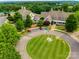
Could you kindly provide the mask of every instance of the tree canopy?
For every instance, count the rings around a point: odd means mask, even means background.
[[[18,52],[17,53],[15,49],[11,44],[2,42],[0,44],[0,59],[21,59],[21,57]]]
[[[37,24],[40,28],[41,30],[42,25],[43,27],[44,21],[44,20],[40,18],[40,19]]]
[[[7,19],[10,21],[14,21],[14,19],[9,13]]]
[[[6,40],[6,39],[2,31],[0,29],[0,42],[5,42]]]
[[[31,26],[33,22],[31,19],[31,18],[28,14],[26,17],[25,23],[25,27],[31,27]]]
[[[7,23],[8,24],[3,24],[0,29],[1,29],[1,30],[3,34],[1,35],[4,35],[5,38],[6,39],[2,40],[13,45],[15,45],[18,40],[20,39],[20,36],[17,32],[17,28],[16,30],[15,26],[12,25]]]
[[[42,12],[47,12],[51,10],[52,7],[54,10],[62,10],[62,9],[67,12],[74,12],[79,10],[79,3],[73,2],[69,3],[71,2],[63,2],[65,3],[61,2],[56,1],[58,2],[54,1],[56,2],[27,2],[23,1],[25,2],[20,2],[10,3],[6,2],[8,3],[4,3],[0,4],[0,12],[5,12],[3,13],[11,12],[15,12],[19,10],[20,8],[21,10],[21,6],[25,6],[27,10],[30,10],[35,13],[40,14]],[[69,7],[72,6],[72,8]]]
[[[14,15],[14,17],[15,23],[18,19],[22,19],[22,15],[18,12],[17,11]]]
[[[79,11],[77,11],[76,10],[75,15],[78,21],[78,26],[79,24]]]
[[[68,32],[72,32],[77,29],[78,25],[78,21],[76,17],[75,18],[74,14],[73,14],[69,16],[66,21],[65,27]]]
[[[15,46],[15,45],[20,38],[20,35],[18,34],[16,29],[15,26],[14,26],[10,24],[6,23],[7,24],[3,24],[0,28],[0,59],[21,59],[21,58],[20,54],[16,51]]]
[[[20,19],[16,21],[16,27],[18,31],[22,31],[24,28],[24,21]]]

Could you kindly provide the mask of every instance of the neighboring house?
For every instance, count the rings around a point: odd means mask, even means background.
[[[26,19],[26,16],[29,15],[30,15],[30,16],[33,21],[35,14],[28,10],[24,7],[21,7],[21,9],[17,11],[22,15],[23,19]]]
[[[33,13],[32,12],[28,10],[27,11],[25,7],[21,7],[21,9],[17,11],[22,15],[23,19],[26,19],[26,16],[29,15],[31,14],[29,13]]]
[[[51,8],[51,11],[47,12],[41,12],[41,14],[45,19],[46,20],[55,22],[54,23],[57,22],[55,23],[61,25],[65,23],[65,21],[68,17],[70,14],[74,14],[69,12],[65,12],[62,10],[63,11],[57,10],[59,11],[53,11]],[[57,21],[55,21],[55,20],[56,20]]]
[[[1,25],[7,21],[7,16],[2,16],[4,17],[0,17],[0,25]]]

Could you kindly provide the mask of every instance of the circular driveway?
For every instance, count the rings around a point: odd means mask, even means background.
[[[17,50],[20,54],[22,59],[31,59],[31,58],[28,54],[26,50],[26,46],[29,40],[34,37],[42,34],[50,34],[55,35],[61,38],[62,38],[68,42],[69,42],[71,49],[71,53],[69,59],[79,59],[79,42],[78,42],[73,38],[68,35],[67,34],[56,31],[51,31],[47,32],[44,30],[39,30],[35,32],[32,32],[21,38],[21,39],[17,44],[16,48]]]

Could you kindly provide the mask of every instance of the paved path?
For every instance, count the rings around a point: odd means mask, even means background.
[[[44,34],[46,34],[46,31],[42,31],[40,30],[38,31],[29,33],[29,34],[21,38],[21,39],[18,43],[16,47],[17,51],[19,51],[21,55],[22,59],[31,59],[29,55],[27,54],[26,49],[27,42],[32,38],[39,35]],[[70,53],[71,57],[70,55],[69,59],[79,59],[79,43],[73,39],[73,38],[66,34],[60,32],[54,31],[49,31],[51,32],[47,32],[47,34],[52,34],[62,38],[70,43],[71,49],[71,55]]]
[[[0,17],[0,25],[1,25],[7,20],[7,16],[2,16],[4,17]]]

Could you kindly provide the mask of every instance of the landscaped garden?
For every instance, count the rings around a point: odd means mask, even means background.
[[[54,2],[33,2],[29,3],[24,2],[16,4],[18,3],[8,4],[0,4],[1,5],[0,9],[1,8],[0,12],[2,12],[4,14],[3,17],[7,16],[6,19],[8,21],[2,22],[3,18],[0,22],[1,22],[0,29],[0,59],[30,59],[31,56],[31,59],[67,59],[70,55],[70,58],[68,59],[75,59],[79,58],[78,53],[79,55],[79,50],[76,49],[79,49],[79,44],[75,39],[73,36],[79,38],[79,8],[79,4],[71,5],[73,4],[66,4],[58,5],[56,1],[53,6],[52,3]],[[33,37],[36,35],[40,35],[41,36]],[[45,32],[45,35],[41,35],[39,34],[44,34]],[[48,35],[48,34],[52,34],[53,35]],[[64,41],[67,40],[68,42]],[[57,35],[59,37],[56,37]],[[29,39],[32,38],[31,40]],[[27,41],[30,40],[29,42]],[[27,42],[27,47],[26,45]],[[71,52],[72,54],[69,53]],[[54,36],[55,34],[56,36]],[[70,46],[69,44],[70,42]],[[26,50],[25,48],[26,46]],[[75,35],[72,35],[73,34]],[[60,37],[62,38],[59,38]]]
[[[31,57],[33,59],[64,59],[68,58],[70,52],[70,48],[68,43],[62,39],[57,37],[53,35],[41,35],[36,37],[35,37],[31,39],[28,43],[26,47],[26,49],[28,53]]]

